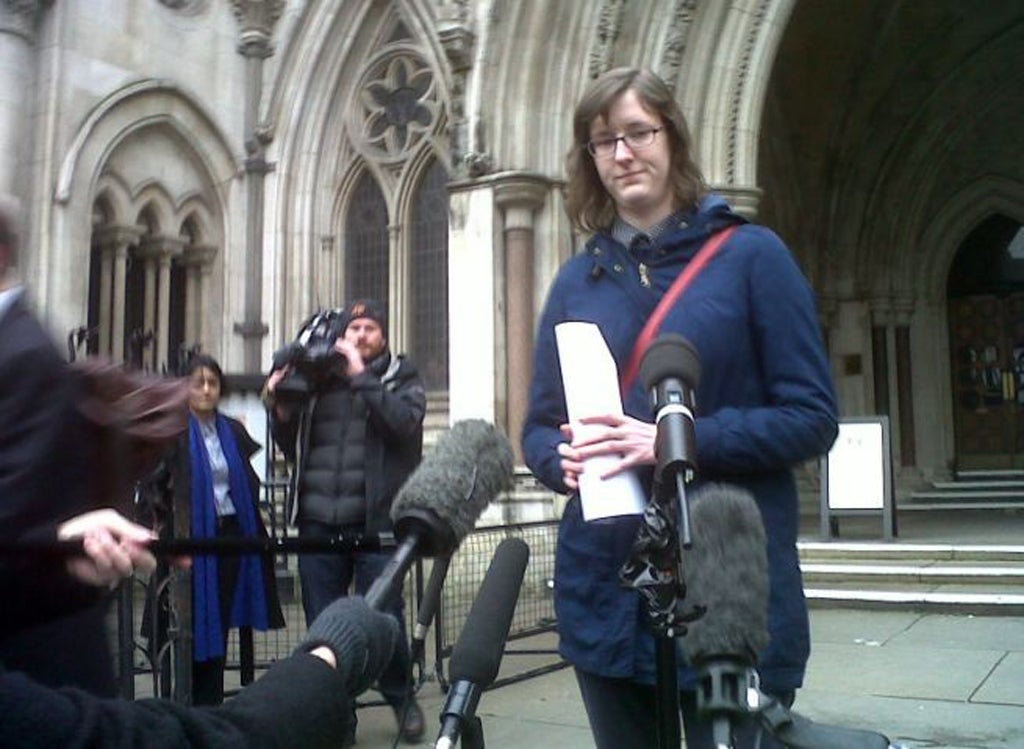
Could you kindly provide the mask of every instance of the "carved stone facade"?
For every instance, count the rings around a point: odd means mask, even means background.
[[[852,4],[836,0],[593,0],[481,2],[470,0],[230,0],[146,0],[106,4],[100,20],[90,0],[0,0],[0,190],[16,193],[29,207],[28,239],[20,270],[56,336],[81,327],[98,327],[92,346],[128,358],[139,345],[147,367],[172,366],[176,350],[200,345],[220,358],[229,371],[257,374],[314,308],[343,302],[354,280],[374,273],[391,310],[393,345],[406,351],[424,345],[425,269],[443,263],[444,337],[449,389],[437,395],[439,420],[479,415],[518,429],[528,337],[557,268],[578,246],[562,210],[561,187],[575,101],[590,79],[615,65],[651,66],[672,84],[693,129],[698,160],[710,184],[747,216],[763,219],[787,241],[824,302],[826,332],[845,414],[853,416],[889,409],[901,480],[909,483],[947,474],[957,459],[947,294],[950,269],[964,242],[993,216],[1024,221],[1024,183],[1018,140],[1024,103],[1017,68],[1024,11],[1007,4],[964,18],[957,0],[938,0],[911,8],[878,0]],[[440,166],[450,180],[447,216],[427,193]],[[423,245],[437,218],[447,222],[447,243]],[[358,194],[378,207],[366,228],[354,206]],[[899,308],[898,319],[873,326],[871,310]],[[362,254],[375,256],[376,271],[360,265]]]

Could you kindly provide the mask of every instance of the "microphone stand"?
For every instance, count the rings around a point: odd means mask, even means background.
[[[620,579],[628,586],[635,588],[643,599],[655,642],[656,688],[656,706],[658,742],[657,749],[677,749],[681,743],[676,638],[686,633],[686,624],[702,616],[704,612],[700,607],[684,608],[682,601],[686,593],[681,570],[681,549],[675,516],[677,505],[666,500],[656,481],[655,499],[645,507],[639,531],[630,556],[620,573]]]
[[[659,411],[655,450],[656,459],[654,501],[663,508],[665,515],[664,538],[663,543],[667,545],[674,575],[667,577],[665,584],[672,601],[663,626],[655,628],[656,688],[659,749],[676,749],[681,743],[676,638],[686,633],[685,623],[698,617],[703,611],[688,614],[677,611],[685,594],[681,550],[692,547],[692,532],[685,484],[693,478],[693,463],[684,457],[694,454],[689,443],[693,441],[692,433],[680,428],[664,417],[682,413],[690,418],[689,410],[680,404],[669,403]]]
[[[170,538],[154,539],[147,544],[148,550],[157,557],[197,556],[201,555],[232,556],[255,554],[283,555],[315,553],[336,553],[356,551],[384,551],[396,549],[396,543],[392,533],[365,535],[345,531],[335,536],[319,537],[290,537]],[[27,555],[66,557],[84,555],[82,538],[61,540],[51,539],[20,539],[9,541],[0,541],[0,558]]]
[[[656,683],[656,704],[658,749],[678,749],[681,739],[676,638],[686,633],[686,623],[704,615],[697,607],[686,612],[681,605],[686,593],[682,565],[682,551],[693,545],[685,486],[696,470],[696,452],[693,405],[700,370],[697,352],[690,343],[680,336],[669,334],[658,339],[645,352],[639,369],[656,415],[654,491],[652,499],[645,511],[633,552],[620,574],[623,580],[637,588],[645,599],[655,641]]]

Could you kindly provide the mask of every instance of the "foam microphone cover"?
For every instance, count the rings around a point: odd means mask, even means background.
[[[674,333],[667,333],[659,336],[646,350],[640,364],[639,375],[646,389],[651,390],[666,379],[675,378],[695,390],[699,385],[701,370],[699,356],[693,344],[684,337]]]
[[[492,684],[497,676],[529,557],[529,546],[520,538],[507,538],[499,545],[465,621],[462,631],[453,649],[450,664],[450,678],[452,682],[463,681],[470,682],[482,688]]]
[[[723,484],[707,484],[691,495],[692,548],[683,551],[683,570],[687,603],[707,607],[704,616],[689,624],[681,643],[691,663],[697,664],[722,656],[740,657],[754,665],[758,655],[768,643],[767,616],[769,588],[764,527],[760,512],[750,493],[737,487]]]
[[[507,438],[497,427],[481,419],[460,420],[441,435],[432,451],[427,455],[398,492],[392,505],[391,514],[398,537],[416,518],[435,517],[449,531],[456,546],[472,530],[483,511],[500,492],[512,488],[514,460],[511,446]],[[431,555],[450,553],[451,549],[432,549]]]

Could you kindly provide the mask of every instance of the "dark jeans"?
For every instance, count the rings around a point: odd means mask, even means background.
[[[390,553],[361,551],[349,553],[299,555],[299,566],[304,612],[308,627],[320,612],[339,597],[349,594],[353,581],[355,594],[364,595],[392,557]],[[404,597],[400,588],[384,610],[396,617],[400,626],[400,635],[393,658],[379,680],[378,687],[387,702],[394,708],[400,708],[408,692],[411,667],[408,643],[405,633],[404,612]],[[299,537],[337,536],[343,528],[310,521],[303,521],[299,523]]]
[[[603,677],[576,669],[575,671],[597,749],[652,749],[658,746],[657,696],[654,687],[624,679]],[[687,749],[715,749],[711,723],[698,719],[696,707],[696,692],[684,689],[680,694],[680,708]],[[736,722],[733,727],[733,749],[782,749],[783,745],[770,736],[764,735],[758,723],[752,717]],[[791,692],[771,695],[787,706],[792,704],[795,694]]]

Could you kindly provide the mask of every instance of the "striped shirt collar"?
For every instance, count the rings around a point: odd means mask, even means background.
[[[644,237],[649,243],[653,243],[657,238],[676,225],[683,219],[686,211],[678,211],[669,215],[644,231],[637,228],[619,217],[616,217],[611,229],[612,238],[627,248],[631,248],[639,237]]]

